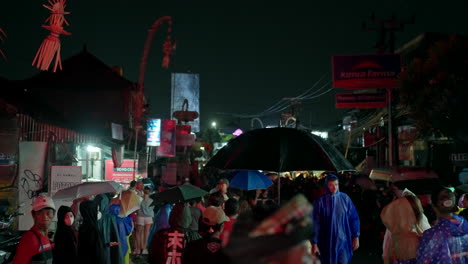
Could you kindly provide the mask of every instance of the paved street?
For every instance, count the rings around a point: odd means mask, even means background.
[[[367,252],[358,250],[352,260],[351,264],[379,264],[383,263],[381,260],[380,256],[374,255],[369,255]],[[147,261],[147,257],[146,255],[144,256],[133,256],[132,259],[132,263],[135,264],[149,264]]]

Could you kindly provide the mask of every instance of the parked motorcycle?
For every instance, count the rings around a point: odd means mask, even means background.
[[[11,230],[11,227],[14,222],[16,217],[23,214],[18,212],[20,207],[25,206],[23,202],[14,212],[0,219],[0,264],[5,264],[12,263],[16,249],[16,247],[20,240],[22,232],[14,231]]]

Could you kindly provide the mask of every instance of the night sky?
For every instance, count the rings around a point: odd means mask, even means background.
[[[169,70],[160,68],[163,34],[157,35],[150,52],[145,82],[145,90],[151,106],[151,116],[168,118],[170,106],[170,72],[191,72],[200,74],[201,112],[202,126],[213,120],[226,124],[230,122],[229,115],[218,116],[218,112],[245,114],[256,114],[268,108],[282,98],[296,96],[308,89],[323,75],[328,74],[322,84],[331,80],[331,56],[336,54],[375,53],[373,47],[378,33],[362,31],[361,24],[374,10],[377,17],[389,18],[394,11],[398,18],[406,19],[416,13],[416,24],[405,26],[405,32],[397,34],[397,47],[424,32],[440,32],[468,34],[467,1],[376,0],[334,1],[284,1],[274,5],[272,1],[220,1],[90,0],[68,0],[66,9],[72,13],[66,17],[71,25],[65,28],[72,36],[62,36],[62,59],[80,53],[85,43],[90,52],[110,66],[119,65],[123,67],[125,78],[137,82],[139,65],[148,29],[157,18],[166,15],[174,16],[173,35],[177,41],[177,50]],[[0,61],[0,76],[10,79],[24,79],[39,72],[30,64],[38,47],[48,33],[41,25],[49,14],[42,6],[47,1],[33,0],[19,1],[3,0],[0,9],[0,27],[9,35],[0,46],[8,58],[8,62]],[[335,90],[318,98],[303,102],[303,110],[300,116],[303,123],[315,127],[331,127],[339,120],[343,111],[334,109]]]

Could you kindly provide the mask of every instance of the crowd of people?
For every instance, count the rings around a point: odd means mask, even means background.
[[[468,195],[454,193],[452,189],[435,185],[431,195],[417,195],[408,190],[401,190],[394,185],[387,189],[364,189],[351,180],[349,175],[329,175],[322,179],[298,177],[294,179],[281,179],[281,203],[277,199],[277,175],[268,175],[276,183],[266,190],[245,191],[229,188],[229,179],[219,178],[207,196],[176,203],[165,202],[156,204],[150,196],[152,190],[141,183],[131,182],[129,190],[139,197],[139,209],[126,216],[121,214],[121,205],[113,194],[103,194],[76,200],[73,207],[61,206],[57,212],[57,228],[52,240],[48,229],[57,210],[50,197],[40,196],[35,199],[32,212],[35,225],[21,238],[13,264],[30,263],[131,263],[130,255],[144,259],[152,263],[351,263],[354,251],[360,248],[371,254],[381,254],[383,263],[468,263]]]

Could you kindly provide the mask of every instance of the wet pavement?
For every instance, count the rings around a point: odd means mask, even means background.
[[[379,264],[383,263],[380,256],[379,256],[375,254],[369,254],[368,252],[364,251],[360,251],[358,250],[355,254],[351,262],[351,264]],[[131,259],[133,264],[150,264],[147,260],[147,255],[138,255],[136,256],[132,256]]]
[[[149,262],[147,260],[147,255],[134,255],[136,256],[131,256],[131,263],[136,264],[148,264]]]

